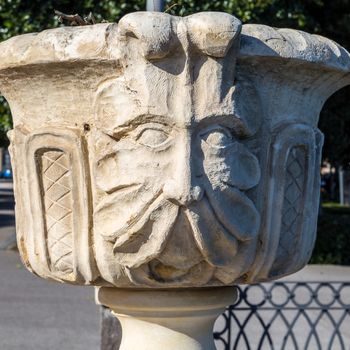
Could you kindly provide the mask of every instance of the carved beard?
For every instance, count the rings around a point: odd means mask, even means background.
[[[241,270],[243,262],[238,248],[239,242],[243,245],[256,236],[260,217],[252,201],[241,191],[229,185],[213,188],[209,181],[203,187],[204,193],[201,199],[193,201],[185,206],[178,205],[170,198],[165,198],[162,187],[155,191],[154,187],[148,189],[146,184],[134,184],[107,196],[95,210],[95,225],[105,239],[113,244],[113,251],[118,263],[124,267],[125,271],[135,283],[154,282],[180,282],[185,285],[187,279],[192,282],[194,277],[201,283],[206,283],[214,276],[226,284],[237,278],[237,269]]]

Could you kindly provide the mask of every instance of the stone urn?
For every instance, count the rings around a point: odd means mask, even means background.
[[[316,126],[323,103],[333,92],[350,83],[350,54],[331,40],[291,29],[277,29],[262,25],[242,25],[238,19],[226,13],[200,13],[184,18],[151,11],[127,14],[117,25],[108,23],[81,27],[66,27],[15,37],[0,44],[0,90],[9,103],[13,114],[14,130],[9,133],[14,174],[18,245],[23,262],[30,271],[44,278],[72,284],[97,286],[96,297],[98,302],[110,308],[121,321],[123,332],[121,350],[150,349],[210,350],[215,348],[212,338],[213,322],[226,305],[234,303],[236,284],[271,280],[297,271],[309,261],[315,238],[320,188],[320,165],[323,136]]]

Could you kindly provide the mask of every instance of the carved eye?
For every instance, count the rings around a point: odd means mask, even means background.
[[[154,127],[147,127],[149,128],[144,128],[138,135],[136,139],[142,145],[152,148],[157,148],[163,146],[165,146],[169,140],[169,136],[165,131],[160,128]]]
[[[208,144],[212,147],[217,148],[224,148],[231,144],[233,141],[232,135],[228,129],[220,126],[214,126],[216,127],[211,127],[208,131],[208,129],[204,132],[200,134],[201,138]]]

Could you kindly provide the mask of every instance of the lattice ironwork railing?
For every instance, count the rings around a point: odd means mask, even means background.
[[[228,308],[224,314],[217,320],[214,329],[214,336],[216,344],[218,350],[350,350],[350,282],[277,282],[239,287],[239,297],[236,303]]]

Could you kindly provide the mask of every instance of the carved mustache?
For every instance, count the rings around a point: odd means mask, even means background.
[[[170,198],[166,198],[162,190],[152,195],[144,191],[143,185],[134,185],[108,196],[96,209],[95,214],[96,227],[100,229],[100,234],[107,240],[113,243],[113,250],[120,263],[129,268],[136,268],[160,255],[165,246],[179,215],[179,210],[183,210],[191,228],[191,232],[184,232],[184,234],[192,234],[203,257],[211,265],[217,267],[225,267],[233,264],[238,248],[238,243],[250,240],[256,236],[260,220],[260,216],[251,200],[239,190],[230,186],[224,188],[205,190],[204,196],[200,200],[192,202],[186,206],[180,206]],[[134,215],[127,210],[121,215],[112,215],[134,202]],[[112,222],[107,222],[103,219],[112,217]],[[117,226],[122,221],[122,225]]]

